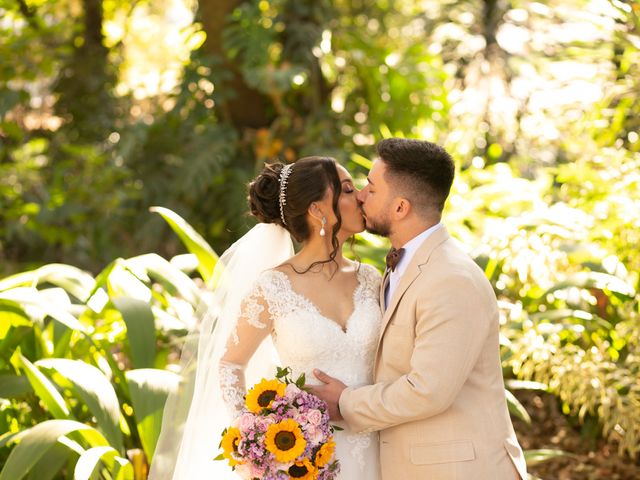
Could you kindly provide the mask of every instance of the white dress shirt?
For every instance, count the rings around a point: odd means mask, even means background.
[[[394,271],[389,273],[389,279],[387,288],[385,290],[385,310],[388,305],[402,277],[416,252],[429,236],[441,228],[444,225],[440,222],[416,236],[410,240],[403,246],[400,248],[404,248],[404,252]]]

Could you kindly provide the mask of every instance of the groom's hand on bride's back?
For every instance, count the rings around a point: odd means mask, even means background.
[[[346,385],[339,380],[317,369],[313,371],[314,376],[323,383],[323,385],[309,386],[311,392],[327,403],[328,407],[328,410],[331,420],[337,421],[342,419],[339,408],[339,399]]]

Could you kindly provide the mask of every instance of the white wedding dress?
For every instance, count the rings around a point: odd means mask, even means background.
[[[262,340],[270,334],[279,358],[280,365],[290,367],[295,380],[303,372],[306,376],[307,384],[319,384],[312,372],[317,368],[351,386],[360,386],[372,383],[375,351],[380,329],[381,315],[378,298],[381,277],[371,265],[361,264],[358,271],[358,285],[353,296],[353,311],[347,322],[345,330],[336,322],[324,316],[310,300],[294,291],[287,275],[277,270],[267,270],[260,275],[242,304],[240,320],[220,364],[220,375],[225,403],[233,415],[242,408],[245,391],[243,367]],[[336,453],[341,465],[341,472],[337,478],[341,480],[378,480],[380,476],[378,433],[357,434],[351,431],[342,422],[333,422],[345,430],[335,432]]]

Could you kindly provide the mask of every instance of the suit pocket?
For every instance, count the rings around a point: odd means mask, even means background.
[[[455,441],[450,442],[431,444],[417,444],[411,446],[411,460],[414,465],[428,465],[457,462],[470,461],[476,459],[473,443],[470,441]]]

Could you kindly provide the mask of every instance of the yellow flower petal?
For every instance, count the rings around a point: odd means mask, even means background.
[[[265,435],[265,445],[266,449],[275,455],[277,462],[286,463],[294,460],[302,454],[306,447],[306,442],[299,425],[295,420],[287,419],[279,423],[269,426]]]
[[[254,386],[247,394],[246,399],[246,405],[248,409],[254,413],[260,413],[262,409],[270,407],[274,399],[278,396],[284,396],[287,385],[277,380],[268,380],[262,379],[262,381]]]
[[[320,447],[315,457],[314,462],[317,467],[322,467],[328,463],[332,458],[335,451],[335,443],[332,436],[328,441]]]
[[[317,472],[317,470],[311,462],[307,458],[303,458],[303,459],[294,463],[288,470],[289,477],[290,479],[307,480],[314,480]]]
[[[223,434],[221,442],[221,446],[223,449],[223,457],[227,459],[232,467],[240,463],[241,463],[233,457],[233,454],[237,452],[238,445],[241,439],[241,434],[239,429],[234,427],[229,427]]]

